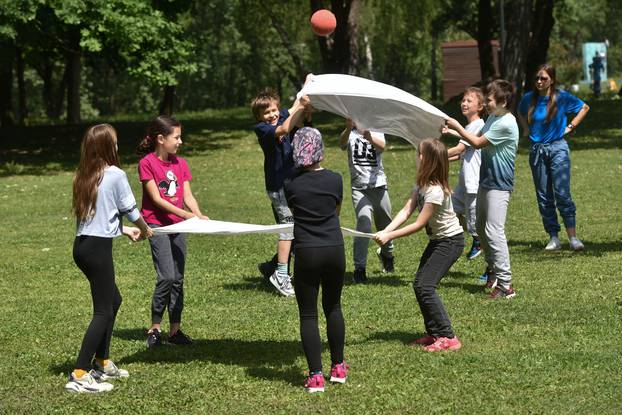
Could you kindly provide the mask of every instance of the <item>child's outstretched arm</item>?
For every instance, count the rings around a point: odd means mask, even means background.
[[[425,203],[415,222],[399,229],[387,231],[393,223],[383,230],[379,232],[374,236],[374,240],[380,245],[384,245],[389,241],[415,233],[424,228],[433,215],[438,206],[430,203]]]
[[[151,238],[153,235],[153,230],[149,227],[141,216],[137,220],[132,222],[134,224],[139,227],[124,226],[122,232],[125,235],[130,239],[135,242],[147,238]]]
[[[458,138],[461,138],[461,136],[458,132],[453,129],[446,127],[448,126],[443,126],[441,129],[441,133],[444,135],[451,135]]]
[[[183,194],[184,196],[184,205],[197,217],[204,220],[209,220],[209,217],[207,215],[203,215],[193,194],[191,189],[190,182],[186,181],[184,184]]]
[[[340,142],[339,140],[341,150],[346,150],[347,148],[347,144],[349,139],[349,135],[352,130],[355,126],[353,120],[347,117],[346,122],[346,127],[342,132],[340,136]]]
[[[289,133],[297,124],[301,123],[304,117],[306,108],[311,105],[310,104],[309,98],[305,95],[295,101],[294,104],[290,110],[290,115],[281,125],[277,127],[275,131],[275,135],[278,140],[283,136]]]
[[[454,161],[459,159],[461,154],[466,150],[466,145],[461,142],[459,142],[456,146],[452,147],[447,150],[448,154],[449,161]]]
[[[384,151],[384,150],[386,146],[386,142],[383,136],[379,135],[368,130],[367,130],[363,132],[363,137],[371,143],[377,150]]]
[[[466,131],[458,121],[452,118],[448,118],[446,121],[446,125],[460,134],[461,137],[475,148],[481,148],[486,146],[490,144],[484,135],[477,135]]]

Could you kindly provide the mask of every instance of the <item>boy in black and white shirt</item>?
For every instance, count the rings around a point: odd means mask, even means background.
[[[386,145],[384,134],[374,132],[357,130],[352,120],[346,119],[346,127],[340,136],[340,146],[343,151],[347,149],[348,154],[351,182],[352,200],[357,219],[356,230],[361,232],[372,233],[372,215],[377,230],[383,230],[391,221],[391,205],[387,187],[387,181],[382,162],[382,153]],[[367,282],[366,269],[369,242],[368,238],[354,238],[353,256],[355,269],[354,276],[354,283],[363,283]],[[378,249],[377,253],[382,262],[383,272],[393,272],[393,243],[390,242]]]

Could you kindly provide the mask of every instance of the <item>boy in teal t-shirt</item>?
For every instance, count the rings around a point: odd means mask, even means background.
[[[460,134],[462,138],[476,148],[482,148],[481,157],[480,181],[477,199],[476,229],[481,239],[487,265],[486,273],[487,281],[486,287],[493,288],[490,299],[511,298],[517,295],[513,289],[508,246],[504,228],[510,197],[514,182],[515,159],[517,150],[519,134],[518,126],[515,118],[509,111],[514,95],[514,86],[505,80],[495,80],[486,87],[486,107],[489,117],[479,134],[468,133],[455,119],[447,119],[447,126]]]

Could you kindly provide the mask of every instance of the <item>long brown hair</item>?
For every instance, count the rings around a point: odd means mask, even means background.
[[[419,145],[418,151],[422,155],[422,159],[418,169],[416,183],[419,188],[423,188],[432,185],[440,185],[446,195],[450,194],[451,190],[448,183],[449,165],[447,149],[445,145],[440,140],[428,138],[422,141]]]
[[[95,215],[98,188],[103,176],[105,166],[119,166],[116,142],[116,131],[110,124],[100,124],[91,127],[86,131],[81,144],[81,154],[79,164],[73,180],[73,195],[72,210],[78,220],[83,221]]]
[[[546,64],[542,64],[536,71],[536,77],[542,71],[546,72],[550,79],[550,83],[549,90],[552,91],[549,96],[549,100],[547,104],[546,124],[550,122],[557,112],[557,106],[556,102],[558,93],[557,88],[554,87],[556,83],[556,70],[552,65]],[[528,123],[531,124],[533,112],[534,112],[537,101],[539,95],[534,88],[528,113]]]
[[[165,137],[173,133],[175,127],[181,127],[181,123],[172,117],[161,115],[151,121],[147,128],[146,136],[141,140],[137,148],[137,153],[142,156],[155,151],[155,148],[158,136],[161,135]]]

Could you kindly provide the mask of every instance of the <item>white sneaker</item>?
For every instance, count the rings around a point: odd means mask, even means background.
[[[102,380],[104,381],[112,379],[124,378],[129,377],[129,373],[127,370],[118,368],[115,363],[109,360],[105,367],[100,366],[96,360],[93,364],[94,370],[93,377],[97,380]]]
[[[77,393],[93,393],[106,392],[112,390],[114,386],[112,384],[104,382],[97,382],[92,375],[92,371],[85,374],[81,378],[76,378],[72,371],[70,375],[69,380],[65,386],[66,391]]]
[[[581,251],[584,249],[584,245],[581,240],[580,240],[575,236],[576,237],[571,237],[569,243],[570,241],[570,246],[572,250],[577,251]]]
[[[283,295],[287,297],[291,297],[295,295],[294,289],[291,284],[291,279],[289,275],[285,276],[280,276],[277,270],[270,276],[269,280],[276,289]]]
[[[561,243],[557,236],[553,236],[543,250],[548,251],[556,251],[561,249]]]

